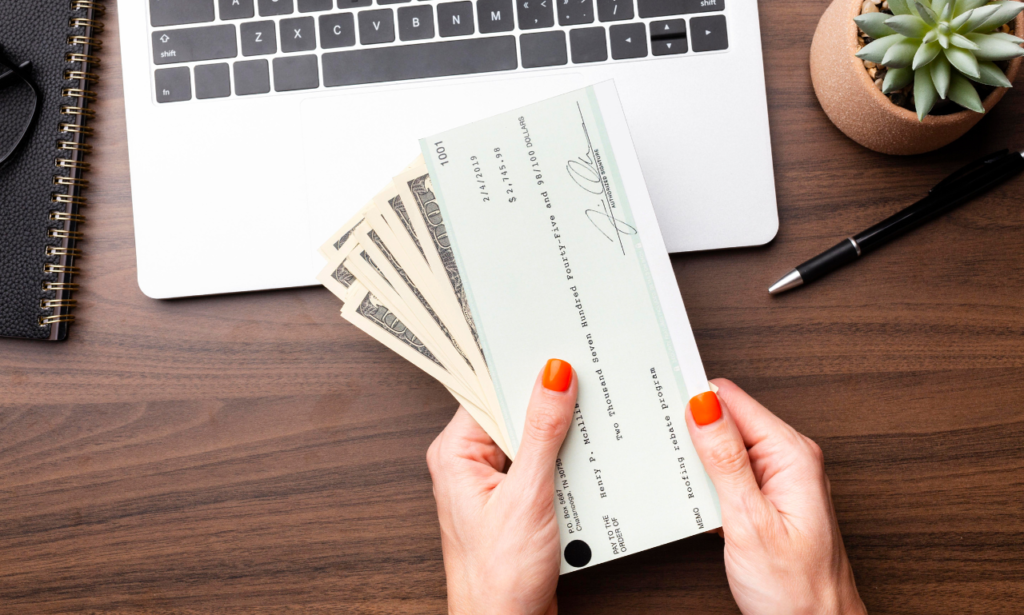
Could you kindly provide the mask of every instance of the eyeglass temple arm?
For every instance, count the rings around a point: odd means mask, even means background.
[[[0,87],[3,87],[5,81],[11,76],[15,74],[15,72],[13,69],[5,68],[0,68]],[[25,70],[31,66],[31,61],[26,61],[19,65],[18,70]]]

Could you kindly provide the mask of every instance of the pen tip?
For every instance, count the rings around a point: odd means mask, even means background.
[[[777,295],[797,287],[801,286],[804,282],[799,271],[794,269],[769,288],[769,295]]]

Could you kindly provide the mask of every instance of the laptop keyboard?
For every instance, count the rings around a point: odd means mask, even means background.
[[[724,0],[256,0],[149,0],[156,102],[164,103],[338,87],[482,73],[665,57],[729,49]]]

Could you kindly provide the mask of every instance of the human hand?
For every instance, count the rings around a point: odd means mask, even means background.
[[[722,511],[726,572],[734,598],[744,615],[794,614],[811,613],[825,615],[863,614],[867,612],[858,594],[836,518],[821,449],[728,380],[714,380],[719,394],[705,393],[692,398],[685,417],[694,446],[718,492]]]
[[[572,420],[577,394],[577,380],[569,363],[552,359],[535,382],[517,458],[505,474],[506,457],[462,407],[430,447],[427,456],[440,523],[450,614],[554,615],[557,611],[555,596],[561,558],[559,535],[554,503],[555,460]]]

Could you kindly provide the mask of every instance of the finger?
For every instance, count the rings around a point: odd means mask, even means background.
[[[461,405],[452,419],[428,450],[428,465],[433,473],[437,469],[450,468],[454,461],[468,461],[487,465],[494,470],[500,472],[504,467],[506,459],[502,451]]]
[[[718,493],[722,509],[723,524],[731,524],[746,519],[756,519],[767,511],[767,503],[756,482],[744,442],[730,414],[728,407],[721,404],[715,393],[708,392],[694,397],[686,407],[686,421],[693,444]]]
[[[525,425],[516,458],[509,471],[509,477],[515,489],[549,498],[553,495],[555,460],[571,423],[576,401],[578,385],[576,376],[569,363],[552,358],[547,364],[535,384],[527,412]]]
[[[731,417],[740,433],[747,447],[752,447],[766,440],[790,438],[798,433],[789,425],[753,398],[734,383],[726,379],[714,379],[713,383],[719,388],[718,397],[729,409]]]
[[[714,382],[719,388],[718,395],[727,408],[748,449],[757,481],[762,487],[774,476],[788,468],[796,466],[812,470],[819,466],[820,450],[815,444],[758,402],[731,381],[719,379]]]

